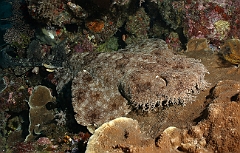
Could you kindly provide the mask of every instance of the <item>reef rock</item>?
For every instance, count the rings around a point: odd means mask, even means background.
[[[220,81],[216,86],[213,91],[212,98],[213,96],[213,103],[209,105],[208,110],[208,116],[207,120],[199,125],[203,128],[207,129],[205,132],[207,143],[207,147],[212,149],[216,152],[239,152],[240,148],[240,142],[238,141],[240,138],[240,103],[239,96],[240,86],[240,82],[232,80],[226,80],[224,81]]]
[[[164,152],[189,152],[194,153],[198,152],[205,153],[222,152],[226,153],[235,152],[239,152],[240,148],[240,144],[238,140],[240,139],[240,120],[239,122],[240,117],[239,108],[240,110],[239,99],[240,82],[231,80],[226,80],[224,81],[220,81],[214,88],[211,93],[212,101],[207,109],[207,117],[196,125],[188,129],[181,129],[174,127],[170,127],[164,130],[164,131],[156,140],[156,145]]]
[[[130,110],[128,107],[129,104],[137,109],[142,109],[149,112],[158,106],[168,106],[174,104],[185,104],[193,101],[196,94],[207,87],[207,83],[204,79],[204,75],[208,72],[204,66],[200,61],[192,58],[187,58],[182,55],[175,55],[172,50],[169,49],[164,41],[159,39],[147,39],[134,45],[130,45],[125,49],[117,51],[119,52],[101,53],[91,53],[73,54],[67,66],[68,70],[65,69],[62,78],[59,82],[60,85],[67,80],[70,80],[71,76],[75,76],[72,83],[72,97],[74,111],[77,113],[75,117],[78,123],[84,125],[100,125],[112,119],[126,115]]]

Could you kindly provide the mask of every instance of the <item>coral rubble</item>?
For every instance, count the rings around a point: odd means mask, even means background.
[[[76,54],[72,56],[69,68],[78,72],[72,83],[72,97],[74,111],[77,113],[75,117],[79,124],[86,125],[99,125],[114,118],[126,115],[130,111],[127,106],[127,102],[136,108],[141,108],[146,111],[149,111],[160,105],[161,106],[176,104],[186,104],[194,100],[194,96],[201,90],[206,88],[207,83],[204,79],[204,75],[208,72],[204,66],[197,60],[180,55],[174,55],[172,50],[167,49],[167,45],[163,40],[157,39],[147,39],[135,45],[130,45],[125,49],[117,52],[92,54],[88,53],[84,54]]]

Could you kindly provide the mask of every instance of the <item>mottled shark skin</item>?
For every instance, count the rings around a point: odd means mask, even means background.
[[[172,50],[169,49],[164,41],[159,39],[147,39],[143,41],[116,52],[104,53],[93,53],[73,54],[68,63],[68,68],[64,70],[65,74],[61,75],[63,80],[71,80],[73,77],[72,86],[72,99],[74,111],[77,113],[75,117],[78,123],[84,125],[100,125],[114,118],[126,115],[130,111],[129,106],[146,111],[150,111],[159,106],[167,106],[175,104],[186,104],[193,101],[196,94],[207,87],[208,83],[204,79],[205,74],[209,72],[200,61],[192,58],[187,58],[182,55],[175,55]],[[58,83],[61,84],[61,79]]]

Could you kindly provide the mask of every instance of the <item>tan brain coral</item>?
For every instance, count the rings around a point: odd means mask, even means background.
[[[120,153],[125,152],[138,153],[143,152],[141,153],[148,152],[156,152],[156,150],[153,139],[147,139],[141,131],[137,121],[130,118],[123,117],[119,117],[121,118],[118,118],[103,124],[104,125],[100,126],[90,138],[87,146],[86,153],[100,153],[113,152]]]

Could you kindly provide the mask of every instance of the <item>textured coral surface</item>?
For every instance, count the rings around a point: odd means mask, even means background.
[[[130,152],[134,153],[141,152],[153,152],[155,148],[154,143],[153,145],[154,140],[152,138],[151,140],[144,137],[144,135],[141,131],[137,121],[130,118],[122,117],[120,117],[104,124],[96,130],[93,136],[89,139],[88,146],[86,152],[87,153],[93,153],[114,152],[118,153],[125,152]]]
[[[186,152],[202,152],[206,153],[215,152],[227,152],[225,153],[234,152],[238,152],[240,148],[239,147],[239,141],[240,137],[239,132],[240,131],[239,126],[240,115],[239,111],[239,96],[240,82],[232,80],[226,80],[224,81],[220,81],[213,90],[211,94],[212,98],[211,104],[207,108],[207,117],[196,125],[188,129],[182,129],[182,130],[175,128],[165,130],[159,139],[158,144],[159,146],[163,146],[167,141],[173,142],[168,149],[171,150],[174,148],[176,152],[180,150]],[[168,133],[166,136],[166,132]]]
[[[225,80],[219,82],[216,86],[213,91],[213,103],[209,105],[208,112],[209,112],[207,120],[202,123],[200,123],[200,127],[209,128],[205,132],[206,139],[207,143],[207,147],[215,151],[222,152],[238,152],[240,149],[240,142],[238,141],[240,138],[240,115],[239,108],[240,110],[239,98],[240,82],[232,80]]]

